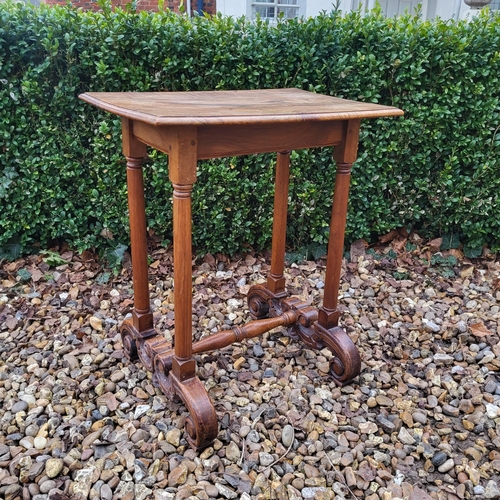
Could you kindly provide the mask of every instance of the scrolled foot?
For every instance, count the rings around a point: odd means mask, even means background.
[[[130,321],[126,321],[121,325],[120,330],[122,341],[123,346],[125,354],[131,361],[136,361],[138,358],[136,331],[134,327]]]
[[[336,384],[340,386],[346,385],[359,375],[361,368],[361,360],[359,352],[355,345],[345,331],[339,327],[335,327],[330,329],[326,329],[317,324],[315,326],[321,339],[332,352],[334,356],[330,362],[330,372],[333,377]]]
[[[250,312],[251,317],[254,319],[263,319],[269,317],[270,308],[269,305],[270,293],[267,289],[260,285],[257,285],[252,287],[249,291],[247,298],[248,305]]]
[[[247,301],[252,319],[261,319],[279,316],[283,313],[282,301],[288,297],[287,292],[281,292],[276,294],[271,291],[264,285],[255,285],[250,288],[247,297]]]
[[[181,382],[171,373],[170,376],[175,391],[180,397],[184,403],[190,414],[186,421],[185,426],[186,436],[190,446],[196,450],[200,450],[205,448],[211,444],[216,438],[218,434],[218,425],[217,416],[214,408],[206,389],[197,376]]]

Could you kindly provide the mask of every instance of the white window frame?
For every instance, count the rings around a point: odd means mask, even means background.
[[[247,15],[250,19],[255,20],[257,16],[255,7],[275,7],[275,17],[261,17],[262,19],[267,21],[271,23],[275,23],[278,21],[278,17],[276,16],[278,8],[291,8],[298,9],[298,15],[295,17],[300,17],[305,16],[305,6],[306,0],[298,0],[298,4],[284,3],[287,0],[274,0],[271,2],[267,2],[256,0],[249,0],[248,2]]]
[[[492,11],[500,11],[500,0],[493,0],[489,6]]]

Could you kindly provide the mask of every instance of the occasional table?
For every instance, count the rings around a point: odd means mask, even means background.
[[[170,397],[180,397],[189,411],[185,428],[189,442],[196,450],[208,446],[218,435],[217,415],[207,391],[197,376],[194,354],[222,348],[243,339],[256,337],[279,326],[290,327],[291,335],[313,349],[329,348],[333,355],[330,364],[332,377],[338,385],[346,384],[359,374],[361,366],[359,351],[339,324],[338,296],[351,167],[356,158],[360,119],[403,115],[397,108],[346,100],[295,89],[247,90],[246,91],[91,93],[82,94],[80,98],[97,107],[122,117],[123,151],[126,158],[134,293],[133,317],[122,324],[121,331],[125,351],[131,359],[139,358],[145,367],[154,374],[162,390]],[[251,286],[247,299],[252,320],[245,325],[211,335],[193,344],[192,335],[192,291],[191,194],[196,178],[197,160],[277,151],[271,267],[266,285]],[[334,145],[333,156],[337,166],[331,218],[323,303],[319,310],[286,292],[284,270],[290,150]],[[172,346],[154,327],[149,295],[145,203],[142,166],[148,145],[169,155],[169,178],[173,185],[174,305],[175,313],[174,341]]]

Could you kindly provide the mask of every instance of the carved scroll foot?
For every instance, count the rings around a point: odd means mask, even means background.
[[[213,405],[205,387],[197,377],[192,378],[181,382],[175,377],[173,373],[170,373],[170,381],[175,392],[181,399],[189,412],[185,425],[186,436],[190,446],[196,450],[200,450],[210,445],[216,438],[218,434],[218,425],[217,416]]]
[[[199,379],[195,377],[181,382],[172,372],[173,351],[161,354],[155,358],[155,373],[161,389],[171,401],[177,401],[181,400],[189,411],[189,415],[186,420],[185,427],[186,436],[190,446],[196,450],[200,450],[207,447],[216,439],[218,432],[218,423],[216,413],[209,396],[204,386]]]
[[[208,394],[204,386],[196,376],[181,382],[172,371],[172,366],[174,354],[171,344],[153,330],[148,330],[144,332],[138,332],[132,321],[126,320],[120,328],[125,354],[132,360],[140,360],[145,368],[152,372],[162,391],[172,400],[182,400],[190,414],[186,421],[185,428],[188,442],[194,449],[198,450],[206,447],[214,441],[218,433],[218,427],[217,416]],[[289,323],[295,318],[288,313],[283,321]]]
[[[255,285],[250,288],[247,297],[247,301],[252,319],[260,319],[282,315],[283,309],[280,302],[287,297],[286,293],[275,294],[263,285]]]
[[[359,375],[361,368],[361,360],[359,352],[354,343],[343,329],[339,327],[335,327],[330,329],[325,329],[316,322],[315,328],[319,336],[324,343],[332,352],[334,356],[330,362],[330,372],[333,377],[336,384],[340,386],[346,385]]]
[[[137,335],[137,331],[130,320],[125,320],[122,324],[120,328],[121,337],[124,350],[125,354],[131,361],[135,361],[138,359],[137,342],[138,338]]]
[[[261,285],[256,285],[251,287],[248,293],[247,297],[247,301],[251,317],[255,320],[269,317],[270,307],[269,308],[270,292],[266,288]]]

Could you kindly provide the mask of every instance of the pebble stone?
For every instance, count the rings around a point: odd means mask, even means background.
[[[412,265],[363,252],[353,261],[345,261],[339,300],[343,312],[340,322],[360,351],[363,371],[354,382],[339,388],[329,374],[332,354],[327,347],[316,351],[287,336],[285,327],[212,353],[197,355],[197,373],[213,400],[220,422],[219,436],[207,450],[192,451],[183,429],[188,415],[184,404],[167,399],[142,363],[125,359],[119,326],[131,311],[133,297],[130,276],[126,271],[108,283],[96,282],[101,268],[75,254],[66,257],[72,264],[41,273],[35,284],[10,281],[20,267],[39,266],[41,261],[24,258],[15,263],[0,263],[0,424],[0,497],[12,500],[66,500],[70,498],[143,500],[222,499],[264,500],[268,498],[311,499],[357,498],[387,500],[399,498],[443,500],[454,498],[477,500],[500,498],[500,306],[500,262],[492,258],[471,263],[459,259],[450,278],[419,261]],[[193,269],[193,331],[197,339],[248,321],[249,315],[245,297],[251,285],[264,279],[269,265],[261,254],[226,260],[213,255],[197,261]],[[163,249],[153,250],[150,291],[157,329],[170,339],[175,327],[172,305],[171,255]],[[324,292],[324,261],[294,264],[284,270],[292,294],[303,293],[309,303],[319,306]]]
[[[283,445],[287,448],[292,444],[294,437],[294,431],[292,426],[288,424],[286,424],[283,428],[283,430],[281,436],[282,441]]]
[[[28,408],[28,403],[24,401],[19,401],[15,403],[14,404],[11,409],[11,412],[14,414],[22,411],[26,411]]]
[[[58,458],[50,458],[46,461],[45,466],[45,471],[46,475],[50,478],[54,478],[59,475],[60,471],[61,472],[64,465],[63,460]]]

